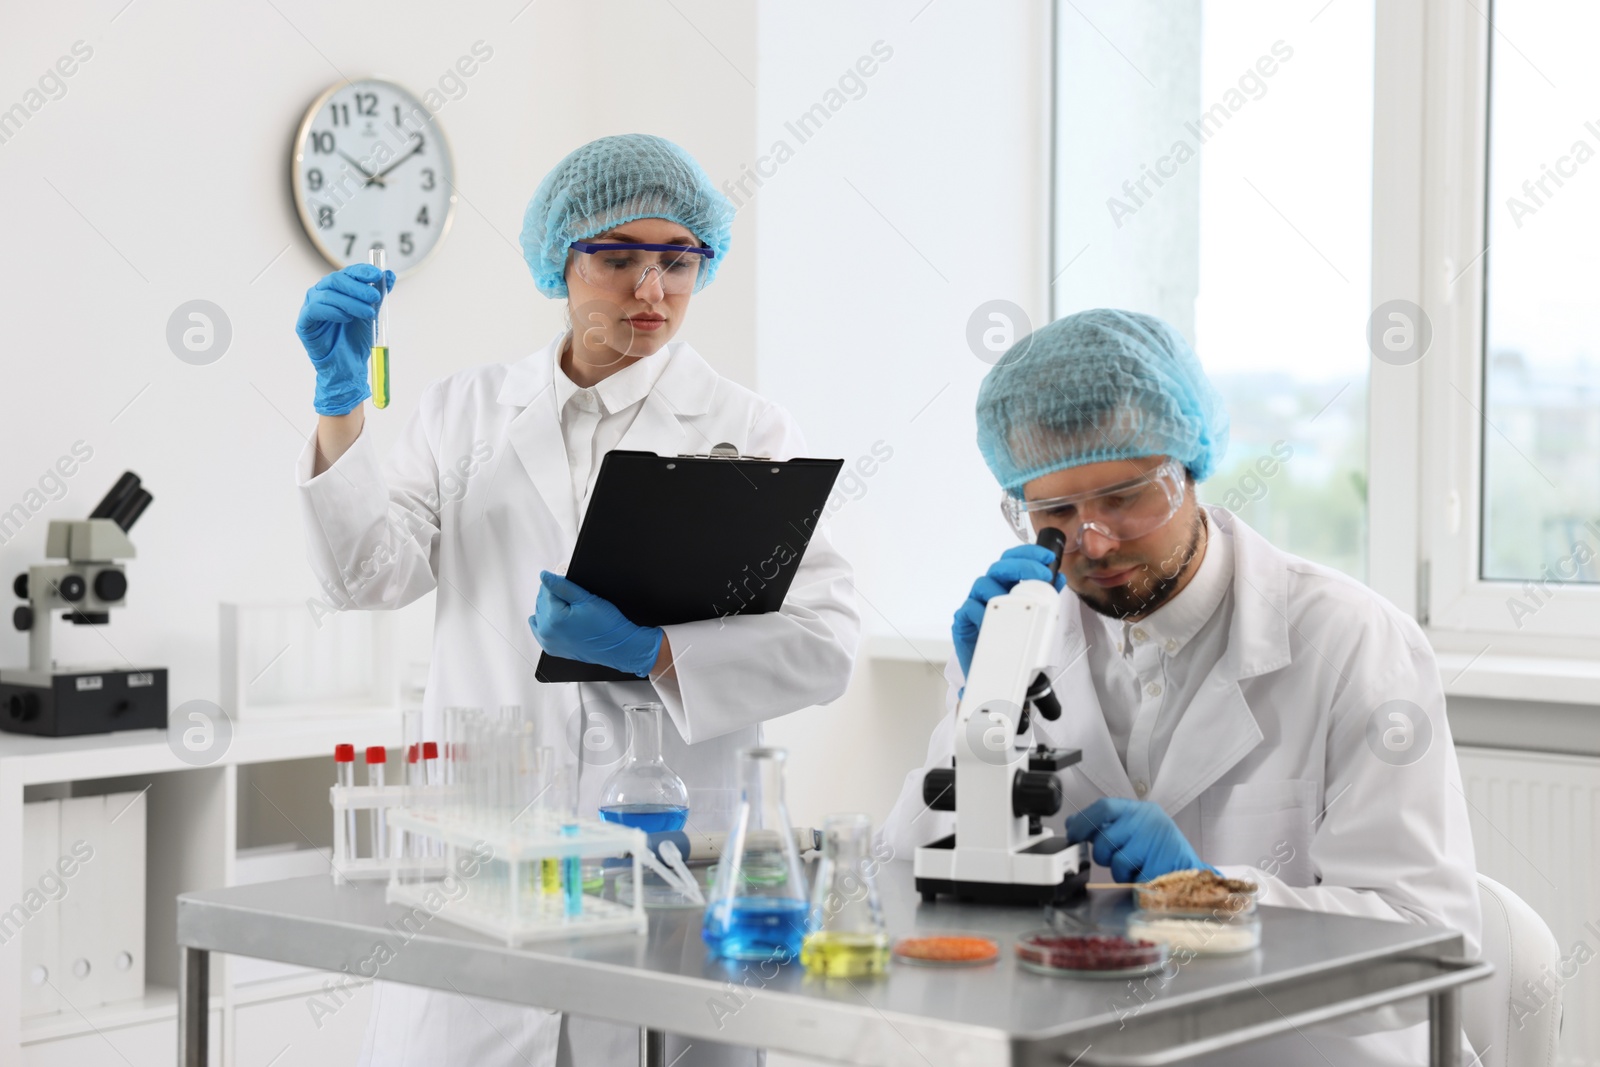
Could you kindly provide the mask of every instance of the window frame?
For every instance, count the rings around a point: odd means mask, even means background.
[[[1600,587],[1564,583],[1529,616],[1513,618],[1510,598],[1526,599],[1525,583],[1480,577],[1484,433],[1493,433],[1484,417],[1487,235],[1490,66],[1493,8],[1440,0],[1405,4],[1378,4],[1376,28],[1372,305],[1403,297],[1421,305],[1433,326],[1432,346],[1418,362],[1401,368],[1373,360],[1369,407],[1369,583],[1421,622],[1438,652],[1484,657],[1600,657]]]

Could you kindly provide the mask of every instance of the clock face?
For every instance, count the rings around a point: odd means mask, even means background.
[[[322,255],[337,268],[369,260],[369,249],[383,247],[389,268],[402,276],[420,265],[444,237],[452,220],[456,198],[450,150],[433,116],[408,90],[387,81],[365,79],[329,87],[309,108],[301,124],[294,148],[292,179],[296,205],[303,226]]]

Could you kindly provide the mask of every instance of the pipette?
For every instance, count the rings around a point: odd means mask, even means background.
[[[696,905],[704,905],[706,901],[693,874],[688,868],[676,843],[670,840],[665,840],[660,843],[660,856],[678,877],[680,885],[685,893]]]
[[[370,387],[374,408],[385,409],[390,403],[388,318],[387,294],[389,289],[385,276],[381,273],[386,271],[386,256],[383,248],[375,247],[370,250],[369,262],[380,271],[380,278],[376,285],[382,295],[372,325],[371,359],[370,366]]]

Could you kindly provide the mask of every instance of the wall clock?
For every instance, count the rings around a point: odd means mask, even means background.
[[[367,261],[370,248],[384,247],[389,267],[402,277],[418,268],[440,244],[452,223],[456,201],[452,161],[448,143],[434,116],[406,88],[379,78],[337,83],[321,93],[306,110],[292,149],[291,179],[297,215],[316,249],[336,268]]]

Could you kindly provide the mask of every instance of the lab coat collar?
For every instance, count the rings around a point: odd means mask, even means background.
[[[557,337],[540,350],[509,367],[497,396],[500,403],[523,408],[507,425],[507,437],[544,503],[560,528],[563,555],[569,554],[576,539],[577,514],[552,375],[554,354],[563,336]]]
[[[1233,575],[1231,594],[1217,608],[1231,607],[1227,647],[1176,724],[1165,758],[1146,797],[1174,816],[1185,808],[1264,740],[1264,735],[1239,686],[1240,680],[1271,672],[1290,664],[1287,607],[1287,568],[1282,554],[1224,508],[1207,508],[1215,536],[1232,539]]]
[[[590,388],[598,400],[602,413],[609,415],[623,411],[642,401],[652,390],[674,357],[674,347],[670,344],[661,351],[617,371]],[[556,411],[561,413],[570,399],[582,389],[559,368],[561,345],[556,345],[551,353],[551,375],[556,395]]]
[[[508,423],[508,439],[560,529],[567,555],[577,539],[578,515],[560,422],[554,378],[556,356],[566,336],[564,331],[535,353],[510,366],[497,394],[497,402],[524,409]],[[670,454],[685,452],[689,443],[681,418],[709,412],[719,382],[715,371],[684,342],[673,342],[659,355],[670,355],[618,448]],[[694,451],[707,451],[713,442]]]
[[[711,408],[718,380],[716,372],[686,342],[672,341],[662,352],[634,366],[644,366],[660,356],[669,356],[649,388],[649,393],[663,392],[670,408],[680,416],[704,416]],[[529,406],[544,393],[552,391],[556,356],[567,335],[564,330],[538,351],[510,366],[497,395],[498,402],[514,406]],[[549,411],[558,411],[552,398]]]
[[[1233,614],[1229,633],[1228,652],[1236,679],[1252,678],[1281,669],[1291,662],[1287,593],[1288,573],[1284,555],[1235,515],[1222,507],[1207,507],[1213,527],[1232,537],[1233,557]]]
[[[1207,508],[1214,536],[1232,537],[1233,573],[1228,646],[1189,706],[1183,709],[1165,758],[1145,798],[1175,816],[1262,742],[1264,735],[1240,689],[1238,681],[1280,669],[1290,662],[1287,611],[1287,570],[1282,554],[1224,508]],[[1054,687],[1064,709],[1063,719],[1043,729],[1059,743],[1083,750],[1078,770],[1105,796],[1133,798],[1135,793],[1109,733],[1085,658],[1088,640],[1106,640],[1104,628],[1085,627],[1087,610],[1070,589],[1062,593],[1063,633],[1050,662]]]

